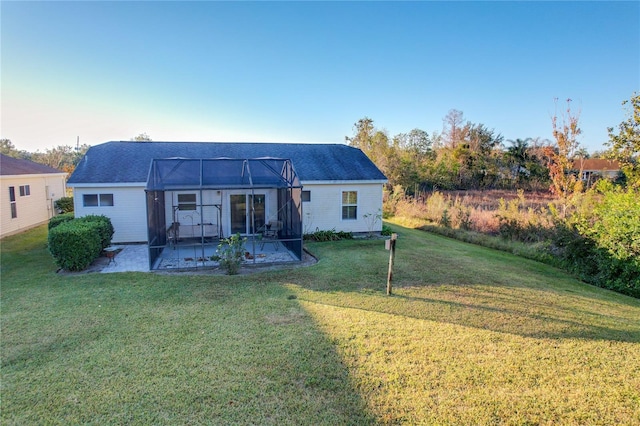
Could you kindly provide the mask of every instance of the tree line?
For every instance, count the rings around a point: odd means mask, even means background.
[[[364,117],[353,125],[354,135],[345,137],[348,144],[362,150],[381,170],[388,178],[390,187],[394,192],[401,191],[409,195],[432,190],[499,189],[550,190],[561,198],[578,189],[578,171],[573,169],[573,160],[580,158],[591,158],[590,154],[579,145],[577,138],[581,132],[578,124],[579,115],[570,110],[571,100],[567,99],[567,109],[562,113],[556,113],[551,122],[554,140],[528,137],[505,141],[501,134],[483,124],[466,120],[462,111],[451,109],[443,120],[444,124],[442,132],[429,133],[419,128],[390,137],[385,130],[377,129],[372,118]],[[607,151],[593,153],[594,158],[612,158],[618,160],[625,170],[632,171],[637,167],[638,147],[629,142],[629,135],[639,130],[628,124],[616,135],[609,128],[610,138]],[[632,106],[640,103],[637,95],[631,101]]]
[[[90,146],[85,144],[74,147],[66,145],[60,145],[50,149],[46,149],[45,152],[29,152],[25,150],[18,150],[13,144],[10,139],[0,139],[0,153],[11,157],[24,159],[49,166],[68,173],[72,173],[76,166],[82,158]]]
[[[46,152],[31,152],[24,150],[18,150],[10,139],[4,138],[0,140],[0,153],[11,157],[29,160],[38,163],[46,165],[70,174],[75,170],[75,168],[90,147],[90,145],[84,144],[78,144],[74,147],[67,145],[60,145],[56,147],[44,150]],[[141,133],[131,139],[131,141],[143,142],[153,140],[145,133]]]

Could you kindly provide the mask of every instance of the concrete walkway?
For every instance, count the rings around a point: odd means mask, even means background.
[[[134,245],[114,245],[110,247],[122,249],[115,257],[113,262],[111,262],[100,271],[102,273],[125,272],[149,272],[149,252],[148,245],[144,244],[138,244]]]

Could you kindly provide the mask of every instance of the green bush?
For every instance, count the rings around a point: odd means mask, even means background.
[[[304,239],[314,241],[320,242],[331,241],[336,241],[346,239],[353,239],[353,235],[351,232],[341,231],[336,231],[335,228],[328,230],[319,230],[317,227],[315,232],[304,235]]]
[[[218,260],[222,268],[226,271],[228,275],[234,275],[238,273],[245,252],[244,247],[244,243],[246,242],[246,238],[241,238],[240,234],[238,233],[224,239],[223,238],[218,246],[217,253]]]
[[[101,238],[99,232],[100,225],[96,222],[77,220],[72,220],[60,224],[49,231],[48,238],[48,247],[56,263],[59,267],[69,271],[80,271],[86,269],[100,254],[102,249]]]
[[[556,227],[552,248],[568,269],[575,273],[584,281],[598,286],[636,297],[640,297],[640,193],[631,189],[624,190],[612,187],[610,183],[603,183],[594,191],[583,197],[574,214]]]
[[[393,231],[388,225],[384,224],[383,224],[382,228],[381,235],[386,236],[390,236],[393,232]]]
[[[74,211],[74,201],[73,197],[62,197],[54,202],[54,204],[57,210],[62,213],[69,213]]]
[[[54,221],[49,221],[48,247],[57,265],[61,268],[71,271],[78,271],[86,269],[100,254],[102,250],[110,245],[114,230],[109,218],[102,215],[91,215],[74,219],[72,214],[58,215],[54,218],[61,218]]]
[[[48,223],[48,229],[50,230],[61,224],[65,222],[72,221],[74,218],[74,213],[70,212],[72,213],[66,213],[55,216],[50,219]]]
[[[112,224],[109,218],[103,215],[88,215],[83,217],[78,219],[78,220],[86,222],[96,223],[98,227],[98,232],[100,236],[101,244],[101,248],[103,249],[107,247],[111,244],[111,240],[114,233],[114,229]]]

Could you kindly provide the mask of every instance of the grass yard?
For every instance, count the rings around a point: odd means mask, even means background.
[[[361,240],[307,244],[320,260],[314,267],[236,276],[168,275],[139,273],[60,275],[46,249],[46,226],[1,241],[1,424],[329,424],[640,424],[640,301],[578,282],[557,269],[500,252],[392,225],[399,234],[394,280],[394,296],[384,295],[388,255],[381,240]]]

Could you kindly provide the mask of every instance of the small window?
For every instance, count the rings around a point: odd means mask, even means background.
[[[178,194],[178,209],[182,211],[191,211],[196,210],[196,194]]]
[[[113,194],[100,194],[99,197],[99,202],[100,206],[114,206]]]
[[[100,206],[103,207],[110,206],[114,206],[113,194],[83,194],[83,207],[96,207]]]
[[[10,185],[9,190],[10,204],[11,218],[17,218],[17,209],[15,191],[15,187],[11,186]]]
[[[83,197],[83,206],[86,207],[96,207],[99,205],[98,202],[98,195],[96,194],[84,194]]]
[[[24,186],[20,186],[19,189],[20,196],[29,196],[30,194],[30,185],[22,185]]]
[[[342,220],[357,220],[357,191],[342,191]]]
[[[311,200],[311,195],[309,190],[303,190],[301,196],[301,200],[304,202],[310,202]]]

